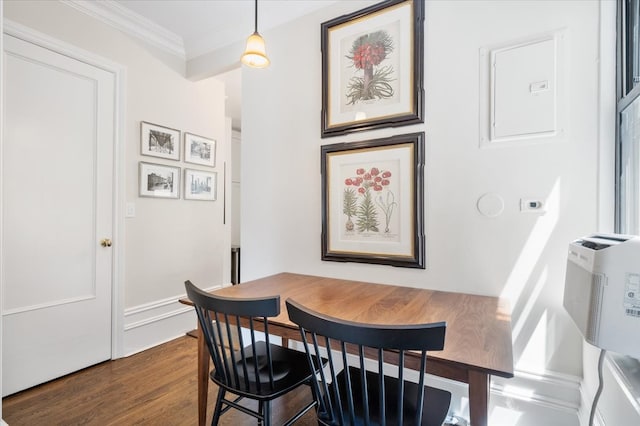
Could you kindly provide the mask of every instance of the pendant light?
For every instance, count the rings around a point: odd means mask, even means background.
[[[245,51],[241,58],[242,63],[255,68],[265,68],[271,63],[266,55],[264,39],[262,37],[258,32],[258,11],[257,0],[255,0],[255,29],[253,34],[248,37]]]

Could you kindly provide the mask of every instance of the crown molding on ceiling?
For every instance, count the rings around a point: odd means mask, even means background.
[[[144,17],[111,0],[104,0],[99,2],[87,0],[59,0],[63,3],[99,20],[108,25],[129,35],[140,39],[174,55],[186,61],[186,56],[183,38]]]

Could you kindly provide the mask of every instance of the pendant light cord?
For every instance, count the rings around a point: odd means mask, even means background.
[[[255,15],[254,13],[255,21],[255,25],[254,32],[257,33],[258,33],[257,27],[258,23],[258,0],[255,0]]]

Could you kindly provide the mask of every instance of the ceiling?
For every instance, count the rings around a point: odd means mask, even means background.
[[[124,7],[149,20],[182,39],[187,60],[247,38],[254,31],[254,13],[255,5],[253,0],[115,0],[114,3]],[[335,3],[337,0],[259,0],[258,5],[258,31],[263,32]]]
[[[127,19],[139,22],[156,33],[161,33],[164,40],[170,40],[174,47],[174,53],[181,55],[187,60],[203,55],[220,48],[245,40],[254,31],[254,18],[255,4],[253,0],[108,0],[105,4],[111,4],[110,11],[116,9],[127,14]],[[261,33],[332,4],[338,0],[260,0],[258,4],[258,29]],[[216,76],[226,84],[226,113],[232,120],[232,128],[241,130],[241,73],[239,68]]]

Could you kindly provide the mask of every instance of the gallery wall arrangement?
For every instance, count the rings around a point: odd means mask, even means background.
[[[180,199],[181,178],[184,177],[183,198],[187,200],[216,201],[217,196],[217,172],[184,167],[184,176],[180,167],[164,164],[152,163],[139,161],[139,196],[144,197],[176,199]],[[180,161],[181,157],[180,143],[182,131],[175,129],[143,121],[141,125],[140,150],[141,155],[168,160]],[[215,167],[216,161],[216,141],[193,133],[184,132],[183,144],[184,162],[202,166]]]
[[[425,269],[424,204],[424,132],[402,135],[321,146],[322,192],[322,260],[380,264]],[[420,1],[389,0],[346,15],[321,23],[322,76],[322,104],[321,137],[326,138],[357,132],[396,127],[424,122],[424,3]]]

